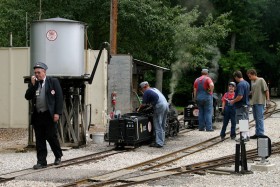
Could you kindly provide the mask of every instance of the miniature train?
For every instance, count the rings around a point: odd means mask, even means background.
[[[185,128],[197,128],[198,126],[198,118],[199,110],[197,105],[196,102],[193,101],[189,101],[187,107],[184,108],[184,120]],[[219,95],[216,93],[214,93],[213,96],[213,111],[212,120],[213,124],[215,121],[220,121],[222,120],[221,109],[221,95]]]
[[[153,111],[151,107],[147,107],[137,113],[128,113],[123,115],[118,118],[110,120],[107,138],[108,141],[114,143],[117,148],[124,148],[124,146],[138,146],[144,143],[149,143],[154,140],[153,129]],[[176,109],[170,105],[169,107],[170,109],[168,113],[165,131],[165,136],[167,137],[172,136],[170,137],[176,136],[179,131],[180,124],[177,118],[178,116]]]

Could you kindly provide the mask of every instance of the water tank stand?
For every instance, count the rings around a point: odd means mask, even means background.
[[[60,143],[62,147],[78,147],[86,145],[86,128],[88,125],[85,118],[86,114],[85,107],[85,82],[87,82],[87,79],[80,77],[80,78],[62,77],[55,77],[59,79],[63,92],[63,99],[64,97],[63,106],[63,113],[58,123],[58,135]],[[31,118],[32,104],[30,100],[29,109],[29,115],[28,138],[28,147],[35,147],[35,138],[33,128],[31,122]],[[25,83],[30,82],[30,77],[25,78]]]

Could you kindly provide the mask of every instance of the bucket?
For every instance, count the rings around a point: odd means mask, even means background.
[[[104,133],[102,132],[98,132],[91,134],[91,136],[93,143],[99,144],[104,142]]]

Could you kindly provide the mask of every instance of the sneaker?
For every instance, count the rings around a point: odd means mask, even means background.
[[[237,136],[231,136],[231,140],[234,140],[236,137]]]
[[[258,137],[259,136],[255,134],[255,135],[249,137],[252,139],[257,139]]]
[[[205,131],[205,129],[199,129],[199,131]]]
[[[225,140],[225,136],[221,136],[221,141],[224,141]]]
[[[208,130],[205,131],[209,132],[213,132],[214,130],[215,129],[212,129]]]

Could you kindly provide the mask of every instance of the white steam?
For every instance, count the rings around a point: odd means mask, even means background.
[[[187,61],[175,61],[177,62],[173,63],[171,67],[172,75],[170,82],[170,93],[168,96],[168,102],[171,103],[172,103],[172,99],[175,92],[175,90],[178,84],[178,82],[182,76],[183,73],[187,71],[190,67],[190,63]],[[217,47],[209,46],[207,48],[207,53],[212,55],[212,59],[208,61],[209,63],[209,76],[213,80],[214,84],[218,79],[218,74],[219,66],[218,62],[221,57],[221,54],[218,48]],[[197,64],[198,67],[202,68],[206,67],[205,65],[201,64]],[[185,53],[187,54],[184,56],[189,56],[187,57],[193,56],[189,53]],[[187,58],[185,59],[190,59],[188,58]]]
[[[175,92],[175,89],[178,83],[178,82],[182,76],[182,73],[188,69],[189,67],[189,63],[185,62],[178,61],[171,65],[172,76],[170,82],[170,94],[168,96],[168,101],[171,105],[172,101],[172,99]]]
[[[218,61],[220,60],[221,56],[221,54],[218,48],[216,47],[209,47],[209,52],[213,54],[213,58],[210,62],[211,64],[209,70],[209,77],[211,77],[211,79],[212,79],[214,83],[216,83],[218,79],[218,74],[219,66]]]

